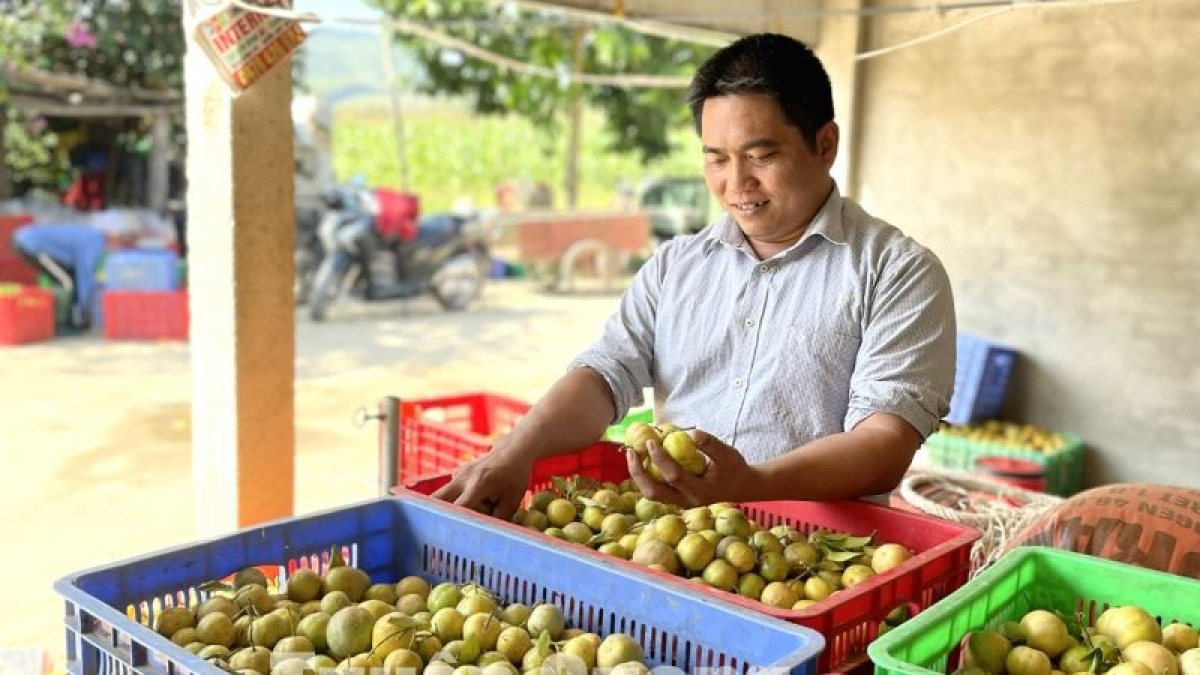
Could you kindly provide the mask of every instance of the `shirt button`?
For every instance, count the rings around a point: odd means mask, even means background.
[[[738,378],[733,381],[734,388],[735,388],[739,389],[743,387],[744,383],[743,379],[739,378]]]
[[[746,319],[744,323],[745,327],[750,328],[751,328],[755,325],[755,321],[752,319]]]
[[[772,269],[771,265],[767,263],[763,263],[758,268],[761,273],[765,273],[770,271]]]

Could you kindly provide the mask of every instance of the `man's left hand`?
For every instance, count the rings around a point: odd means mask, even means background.
[[[651,460],[659,469],[663,477],[663,483],[651,477],[643,467],[641,457],[631,451],[626,456],[629,472],[644,497],[656,501],[687,507],[706,505],[726,501],[754,501],[752,487],[757,480],[755,468],[749,466],[737,450],[704,431],[695,430],[690,433],[699,451],[708,458],[708,467],[702,475],[696,476],[689,473],[672,458],[660,444],[651,441],[646,444]]]

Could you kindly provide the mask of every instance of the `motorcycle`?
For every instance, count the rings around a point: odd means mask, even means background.
[[[367,301],[409,298],[429,292],[446,311],[464,310],[481,295],[491,261],[482,224],[474,214],[446,212],[421,216],[415,198],[410,195],[347,185],[331,195],[318,230],[324,255],[314,275],[309,300],[309,314],[313,321],[323,321],[332,306],[346,294]]]
[[[324,250],[319,232],[321,220],[326,211],[325,207],[333,197],[322,197],[320,208],[296,208],[296,226],[294,252],[294,291],[295,305],[300,306],[307,304],[317,271],[324,257]]]

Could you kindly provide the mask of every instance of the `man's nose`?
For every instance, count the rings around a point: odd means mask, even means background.
[[[731,177],[733,186],[739,189],[744,189],[749,187],[753,187],[757,184],[757,180],[754,174],[753,169],[748,162],[742,160],[732,161],[732,173]]]

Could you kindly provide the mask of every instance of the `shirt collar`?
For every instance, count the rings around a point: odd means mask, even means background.
[[[826,201],[814,217],[800,240],[779,255],[783,255],[795,249],[811,237],[820,236],[835,244],[846,244],[846,238],[842,220],[843,206],[843,199],[835,182]],[[746,246],[746,239],[734,218],[727,213],[723,213],[710,229],[704,244],[706,254],[718,245],[740,250]]]
[[[797,244],[801,243],[810,237],[819,235],[835,244],[843,244],[847,243],[844,230],[842,217],[843,211],[843,199],[835,181],[826,201],[810,223],[805,233]]]

